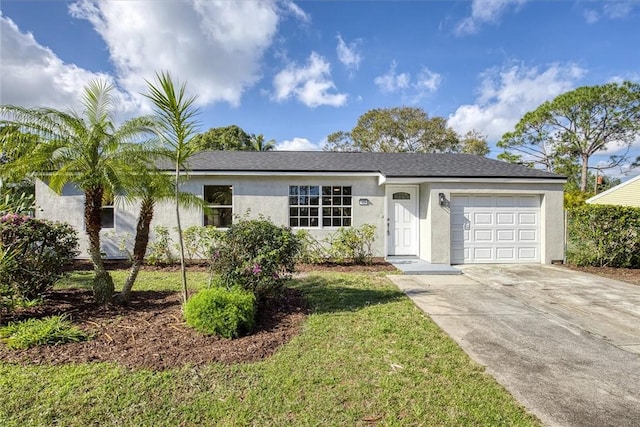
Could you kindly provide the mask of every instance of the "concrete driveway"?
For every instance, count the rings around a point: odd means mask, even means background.
[[[640,426],[640,287],[560,267],[533,265],[462,266],[463,276],[388,276],[395,283],[475,360],[482,365],[526,407],[549,426]]]

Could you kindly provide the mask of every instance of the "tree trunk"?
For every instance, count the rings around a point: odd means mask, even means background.
[[[179,165],[180,164],[176,163],[175,180],[175,206],[178,236],[180,253],[181,270],[183,289],[183,302],[186,304],[188,300],[188,288],[186,275],[186,271],[184,251],[184,245],[181,224],[180,220],[179,201],[179,184],[180,172]]]
[[[588,167],[589,155],[583,153],[581,156],[581,162],[582,160],[581,169],[581,181],[580,188],[582,192],[586,192],[587,190],[588,171]]]
[[[102,227],[101,220],[103,189],[99,187],[85,190],[85,199],[84,216],[86,233],[89,240],[89,254],[94,267],[95,275],[93,281],[93,287],[94,297],[97,303],[101,304],[105,304],[111,300],[114,292],[114,284],[112,279],[108,272],[106,271],[102,257],[100,243],[100,232]]]
[[[151,198],[146,198],[142,200],[139,214],[137,222],[135,239],[132,257],[132,263],[122,291],[118,296],[118,302],[123,303],[128,302],[132,288],[138,275],[140,269],[143,264],[149,240],[150,229],[150,225],[153,218],[155,201]]]

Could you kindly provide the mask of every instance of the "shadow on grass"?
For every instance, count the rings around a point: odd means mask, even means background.
[[[397,289],[382,287],[376,288],[374,284],[367,284],[367,277],[350,275],[330,276],[311,275],[297,280],[295,287],[302,291],[311,306],[314,313],[325,313],[355,311],[372,305],[383,304],[406,298],[404,294]]]

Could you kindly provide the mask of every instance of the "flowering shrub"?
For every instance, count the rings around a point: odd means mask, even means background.
[[[0,250],[4,253],[12,253],[12,262],[8,262],[3,267],[3,273],[0,277],[0,285],[3,289],[11,291],[14,296],[26,299],[33,299],[43,296],[63,274],[64,268],[78,253],[77,248],[78,239],[75,231],[69,224],[50,222],[16,214],[8,214],[0,217]]]
[[[267,219],[262,218],[255,220],[240,219],[228,229],[218,249],[213,252],[213,268],[229,286],[237,285],[253,293],[260,299],[278,290],[290,278],[295,266],[295,261],[300,245],[298,240],[288,228],[276,226]]]

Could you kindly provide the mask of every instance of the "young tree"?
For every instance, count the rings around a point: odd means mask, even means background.
[[[581,165],[580,190],[587,191],[589,160],[591,156],[614,145],[628,149],[640,130],[640,85],[632,82],[623,82],[587,87],[582,87],[558,96],[553,100],[544,103],[535,110],[526,114],[516,126],[515,130],[504,135],[498,145],[506,151],[500,157],[510,161],[527,162],[544,165],[548,170],[554,170],[555,163],[574,159]],[[626,154],[612,158],[609,167],[617,166],[627,160]]]
[[[116,128],[112,115],[113,101],[111,94],[113,86],[106,81],[91,81],[85,88],[82,100],[83,109],[82,115],[75,112],[64,112],[50,108],[38,108],[32,109],[16,106],[1,106],[0,111],[2,115],[1,125],[16,126],[21,133],[37,136],[38,142],[28,155],[21,156],[6,166],[19,175],[31,173],[47,178],[52,189],[59,193],[66,184],[72,184],[84,192],[84,223],[89,242],[89,252],[94,268],[93,292],[97,303],[107,303],[114,293],[113,280],[105,268],[100,249],[101,212],[105,196],[122,192],[126,176],[135,173],[128,159],[126,145],[140,142],[151,134],[152,119],[142,117],[130,120]]]
[[[156,84],[147,81],[149,94],[144,95],[153,102],[155,112],[159,120],[160,136],[167,147],[167,155],[174,164],[174,195],[176,219],[179,244],[184,302],[188,301],[188,291],[185,262],[184,243],[180,218],[180,199],[181,170],[186,170],[188,166],[187,161],[199,148],[192,142],[197,133],[197,123],[195,119],[198,112],[194,105],[196,96],[188,97],[186,93],[186,84],[184,83],[177,88],[168,72],[164,72],[156,75]]]
[[[435,117],[429,118],[426,112],[419,108],[407,107],[397,107],[371,110],[360,116],[356,125],[350,132],[341,131],[328,135],[328,141],[324,149],[330,151],[397,152],[448,153],[454,153],[461,152],[462,147],[460,139],[456,132],[448,126],[445,119],[441,117]],[[476,152],[482,152],[482,149],[472,148]]]

